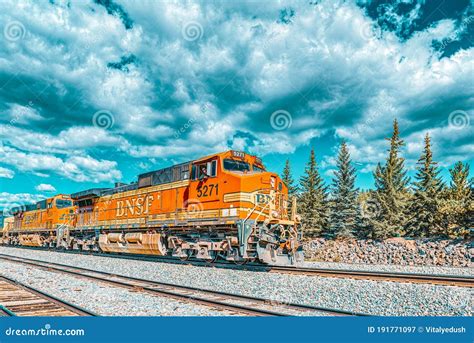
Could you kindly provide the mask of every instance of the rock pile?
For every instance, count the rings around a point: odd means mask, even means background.
[[[438,266],[472,267],[473,263],[474,250],[474,246],[472,242],[463,241],[441,240],[430,240],[426,239],[412,240],[400,238],[393,238],[381,241],[369,240],[327,240],[323,238],[320,238],[306,241],[304,245],[305,258],[312,261],[353,263],[374,264],[383,264]]]

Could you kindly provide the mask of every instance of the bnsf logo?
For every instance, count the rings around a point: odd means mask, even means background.
[[[121,217],[131,215],[139,215],[148,214],[154,197],[152,196],[145,197],[141,197],[133,198],[126,200],[117,200],[116,216]]]
[[[256,203],[261,204],[267,204],[271,199],[271,197],[269,195],[265,194],[257,194],[256,197]]]

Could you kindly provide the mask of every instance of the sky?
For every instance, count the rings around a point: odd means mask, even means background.
[[[427,132],[432,136],[434,156],[447,182],[448,170],[457,161],[471,163],[474,156],[474,2],[469,0],[445,1],[201,1],[0,1],[0,208],[32,202],[57,193],[70,193],[94,187],[110,187],[115,182],[134,182],[138,174],[228,149],[242,150],[260,156],[270,171],[282,172],[285,160],[289,158],[295,179],[303,173],[310,149],[314,148],[321,175],[330,184],[338,147],[342,140],[347,141],[353,162],[358,171],[357,186],[363,190],[373,187],[372,173],[377,163],[385,160],[393,119],[398,119],[405,144],[402,153],[411,177],[423,147],[423,138]]]

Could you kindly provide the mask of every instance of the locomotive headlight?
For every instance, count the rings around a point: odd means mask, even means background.
[[[274,209],[271,213],[272,217],[277,218],[279,215],[280,214],[276,211]]]
[[[275,177],[271,177],[270,181],[271,185],[271,188],[275,188],[275,185],[276,181]]]

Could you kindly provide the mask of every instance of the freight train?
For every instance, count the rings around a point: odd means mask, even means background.
[[[68,195],[60,194],[32,205],[18,206],[10,210],[13,217],[5,222],[1,243],[7,245],[17,245],[129,254],[171,256],[184,260],[191,258],[209,261],[225,260],[240,264],[253,261],[265,264],[296,265],[303,261],[301,242],[300,218],[296,213],[296,200],[289,201],[287,187],[276,173],[268,172],[259,158],[243,152],[231,150],[139,175],[137,181],[130,184],[118,184],[113,188],[94,188]]]

